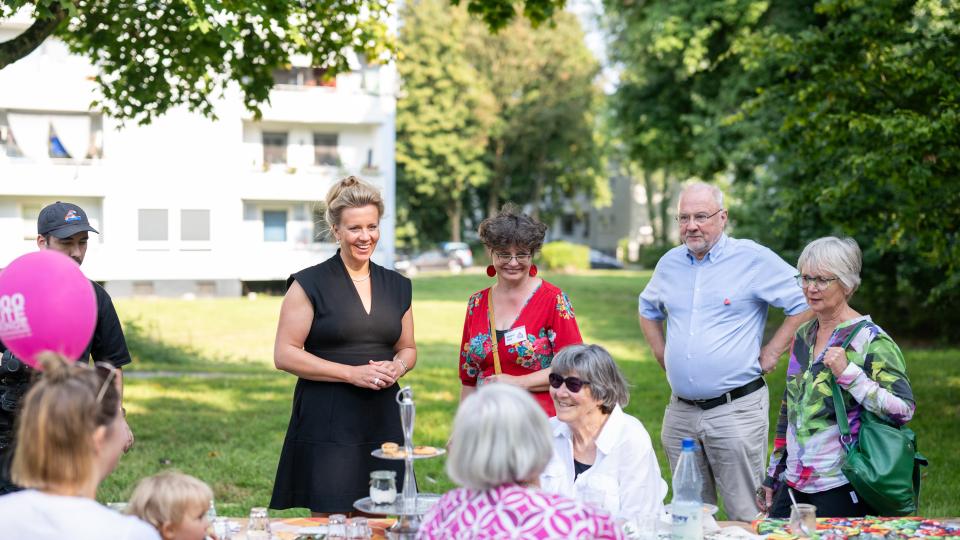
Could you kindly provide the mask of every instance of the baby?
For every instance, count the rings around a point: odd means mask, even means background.
[[[213,496],[212,491],[209,486],[197,478],[174,471],[167,471],[142,479],[136,487],[125,511],[153,525],[164,540],[203,540],[207,537],[210,524],[207,515]]]

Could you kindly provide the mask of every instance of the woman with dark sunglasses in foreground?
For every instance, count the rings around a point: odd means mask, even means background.
[[[601,507],[615,516],[624,519],[648,518],[659,514],[667,490],[649,435],[640,421],[622,411],[630,399],[625,379],[609,353],[599,345],[569,345],[553,359],[549,393],[555,404],[557,416],[550,421],[554,451],[552,459],[540,477],[541,486],[545,491],[563,494]]]

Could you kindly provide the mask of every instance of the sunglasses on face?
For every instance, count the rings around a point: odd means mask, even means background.
[[[579,378],[574,376],[564,377],[554,373],[549,374],[549,382],[551,387],[558,389],[565,384],[568,390],[573,393],[579,392],[583,386],[591,383],[583,381]]]

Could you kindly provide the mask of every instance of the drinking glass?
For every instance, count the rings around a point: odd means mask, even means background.
[[[271,535],[269,519],[266,507],[256,507],[251,509],[246,535],[248,540],[270,540]]]
[[[804,503],[792,505],[789,523],[790,532],[798,536],[808,538],[814,536],[816,529],[816,506]]]
[[[214,533],[219,540],[231,540],[232,535],[231,534],[229,519],[225,517],[216,517],[212,522],[211,526]]]
[[[347,540],[369,540],[372,536],[372,532],[369,527],[368,520],[363,517],[355,517],[347,520],[346,528],[347,532],[346,536]]]
[[[345,540],[347,536],[346,517],[344,514],[333,514],[329,516],[328,527],[327,540]]]

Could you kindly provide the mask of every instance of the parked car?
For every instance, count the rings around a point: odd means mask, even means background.
[[[424,252],[408,259],[400,259],[396,261],[394,267],[397,271],[409,276],[416,275],[419,271],[440,270],[446,270],[456,274],[462,271],[463,266],[460,260],[455,255],[445,253],[439,249]]]
[[[446,254],[455,256],[459,261],[462,267],[469,267],[473,265],[473,256],[472,251],[468,244],[461,242],[443,242],[440,247]]]
[[[590,268],[595,269],[623,269],[624,265],[616,258],[594,249],[589,249],[589,260]]]

